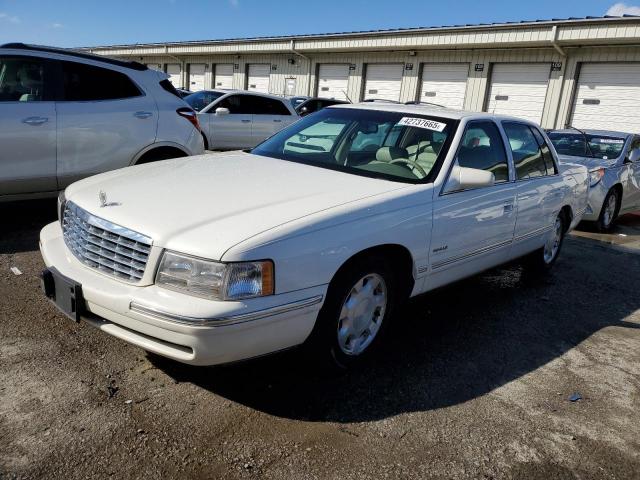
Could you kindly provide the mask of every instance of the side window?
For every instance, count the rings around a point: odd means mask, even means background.
[[[42,101],[44,97],[44,62],[37,58],[33,57],[0,57],[0,102],[7,102],[16,101],[25,102]]]
[[[493,173],[495,178],[495,184],[509,181],[509,172],[507,158],[503,141],[496,124],[490,121],[482,121],[480,122],[473,122],[468,125],[461,142],[458,152],[456,162],[458,166],[462,167],[478,169],[489,171]]]
[[[135,84],[123,73],[108,69],[80,63],[65,61],[61,61],[63,81],[63,101],[91,101],[123,99],[140,96],[141,92]]]
[[[233,95],[225,98],[215,105],[216,109],[219,108],[227,108],[231,114],[240,114],[245,113],[243,109],[246,102],[242,102],[242,95]]]
[[[268,107],[270,114],[275,115],[291,115],[290,111],[286,107],[281,101],[277,100],[269,99],[264,99],[268,103]]]
[[[546,175],[553,175],[557,174],[557,170],[553,158],[553,156],[548,145],[543,136],[537,128],[530,127],[534,135],[542,153],[543,159],[546,166]]]
[[[542,151],[537,140],[528,125],[510,122],[503,123],[513,156],[514,164],[516,171],[516,178],[520,180],[539,177],[547,175],[547,166],[544,159]]]
[[[289,110],[285,107],[283,103],[278,100],[257,96],[244,96],[250,106],[251,112],[256,115],[290,115]]]
[[[640,136],[635,136],[629,148],[627,155],[629,155],[632,151],[636,150],[640,150]],[[638,161],[639,163],[640,161],[640,160]]]

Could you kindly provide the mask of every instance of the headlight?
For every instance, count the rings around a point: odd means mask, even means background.
[[[188,293],[193,295],[216,300],[237,300],[274,294],[274,273],[273,262],[265,261],[230,263],[224,263],[206,260],[171,252],[165,252],[161,261],[156,277],[156,284],[163,287]]]
[[[603,177],[605,173],[605,169],[603,168],[598,168],[598,169],[591,171],[590,172],[590,186],[593,187],[598,184]]]
[[[65,192],[63,189],[62,191],[60,191],[58,196],[57,207],[58,219],[62,224],[62,219],[65,207],[66,201]]]

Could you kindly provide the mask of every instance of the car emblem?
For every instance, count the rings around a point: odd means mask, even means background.
[[[108,202],[107,199],[107,195],[105,191],[100,190],[98,196],[99,196],[100,206],[101,208],[106,207],[113,206],[117,206],[121,205],[120,203],[116,202]]]

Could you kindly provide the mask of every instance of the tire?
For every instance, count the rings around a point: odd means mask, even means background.
[[[620,195],[618,189],[611,189],[606,196],[598,219],[596,222],[596,227],[599,232],[610,232],[618,214],[620,203]]]
[[[402,298],[399,279],[387,260],[379,256],[372,256],[365,259],[355,261],[335,277],[329,286],[326,299],[320,311],[313,331],[307,343],[307,350],[312,356],[312,360],[323,366],[335,369],[344,370],[360,363],[372,353],[380,343]]]
[[[567,228],[568,221],[562,211],[557,216],[547,241],[544,246],[529,254],[526,259],[526,265],[531,272],[538,273],[546,273],[552,268],[560,254]]]

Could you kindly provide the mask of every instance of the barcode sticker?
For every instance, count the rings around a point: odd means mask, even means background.
[[[398,123],[398,125],[408,126],[426,129],[434,131],[441,132],[446,128],[446,124],[422,118],[414,117],[403,117]]]

